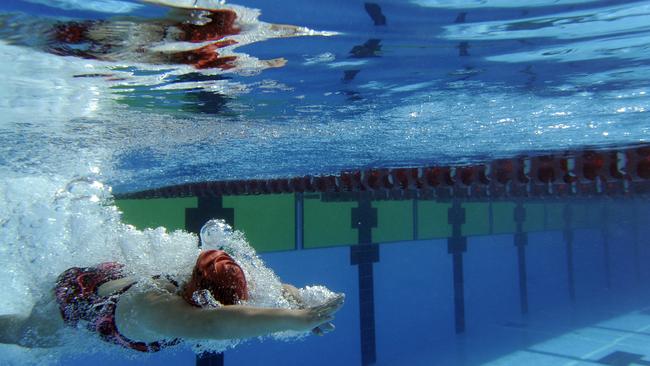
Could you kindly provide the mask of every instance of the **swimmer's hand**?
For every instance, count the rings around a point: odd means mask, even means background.
[[[338,294],[320,305],[314,306],[299,310],[301,319],[300,330],[314,330],[316,334],[329,332],[335,327],[330,323],[334,318],[334,314],[343,306],[345,295],[343,294]],[[316,331],[316,328],[321,328],[320,331]]]
[[[305,303],[300,294],[300,292],[295,286],[288,284],[282,284],[282,293],[285,298],[294,306],[298,307],[300,309],[304,309],[307,307]],[[335,326],[330,322],[326,322],[312,329],[311,333],[318,336],[322,336],[325,334],[335,330]],[[344,296],[343,294],[340,295]]]

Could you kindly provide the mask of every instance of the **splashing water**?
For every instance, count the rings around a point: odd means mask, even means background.
[[[243,233],[239,231],[234,231],[224,220],[209,220],[202,228],[200,232],[201,241],[204,249],[220,249],[228,252],[243,269],[248,283],[249,295],[248,305],[263,307],[275,307],[290,308],[296,306],[282,296],[282,283],[272,270],[265,266],[264,262],[258,257],[256,251],[247,241]],[[300,290],[300,294],[306,306],[319,305],[336,294],[321,286],[308,286]]]
[[[112,261],[124,263],[127,271],[145,284],[154,274],[166,273],[175,276],[182,281],[188,278],[199,250],[196,235],[182,231],[167,232],[164,228],[139,230],[120,221],[121,212],[113,205],[110,187],[91,177],[81,177],[65,183],[62,179],[50,179],[24,176],[7,179],[0,182],[0,198],[5,202],[0,207],[0,277],[7,285],[0,300],[0,314],[27,314],[36,301],[51,295],[51,290],[57,276],[70,267],[91,266],[101,262]],[[242,234],[221,221],[211,220],[200,230],[205,249],[221,247],[231,253],[244,270],[249,283],[250,298],[246,305],[288,308],[292,306],[282,295],[280,279],[264,264]],[[146,356],[102,342],[98,337],[84,330],[67,328],[59,335],[64,345],[55,349],[39,350],[27,350],[1,344],[0,364],[50,364],[75,355],[82,349],[129,358]],[[240,340],[226,341],[194,341],[185,343],[197,352],[220,351],[237,345]],[[303,289],[306,299],[313,303],[321,303],[334,294],[322,287],[314,290]],[[285,333],[273,336],[282,339],[298,335]]]
[[[117,261],[125,264],[129,271],[138,277],[153,274],[163,268],[167,271],[187,272],[197,251],[195,236],[184,232],[167,233],[163,228],[140,231],[120,222],[120,213],[111,201],[110,188],[89,177],[76,179],[67,183],[63,179],[28,176],[16,176],[0,181],[0,198],[4,202],[0,207],[0,221],[2,228],[0,235],[0,278],[7,284],[0,302],[0,314],[27,314],[35,302],[51,296],[51,290],[57,276],[68,268],[76,266],[88,266],[107,261]],[[63,346],[54,349],[30,350],[1,345],[0,364],[49,364],[78,353],[79,349],[112,354],[116,357],[136,357],[127,352],[100,341],[98,337],[82,330],[64,329],[60,335]]]

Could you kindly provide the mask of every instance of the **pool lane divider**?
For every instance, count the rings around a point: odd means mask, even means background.
[[[419,240],[419,224],[418,226],[419,218],[419,206],[418,202],[420,201],[414,199],[413,201],[412,199],[412,240]]]
[[[453,281],[454,305],[454,321],[455,331],[458,335],[465,332],[465,310],[464,287],[463,258],[463,254],[467,249],[467,239],[462,233],[462,226],[466,220],[466,212],[458,200],[454,200],[451,206],[447,211],[448,221],[452,229],[452,235],[447,239],[448,245],[448,253],[452,255]]]
[[[526,221],[526,209],[521,201],[518,201],[514,210],[514,221],[516,225],[516,231],[514,234],[514,244],[517,250],[518,270],[520,305],[520,310],[522,314],[528,314],[528,298],[527,277],[526,254],[526,246],[528,243],[528,234],[523,229],[524,224]]]
[[[372,229],[376,227],[378,219],[377,208],[373,208],[369,195],[361,193],[358,197],[358,207],[351,209],[351,227],[358,230],[358,241],[357,245],[350,246],[350,255],[351,265],[358,265],[359,298],[361,349],[361,362],[362,366],[375,364],[376,360],[376,339],[374,293],[374,279],[373,264],[379,261],[379,245],[372,242]]]
[[[185,208],[185,230],[189,232],[199,235],[199,246],[202,245],[199,234],[200,230],[204,223],[211,219],[217,218],[225,220],[229,225],[234,225],[234,208],[223,208],[223,197],[198,197],[197,208]],[[225,360],[225,356],[223,352],[217,353],[207,352],[196,356],[195,363],[196,366],[224,366]]]
[[[304,249],[304,198],[302,193],[296,193],[295,198],[295,249],[300,250]]]
[[[205,354],[201,356],[196,356],[195,366],[224,366],[225,362],[224,357],[224,353],[208,353],[210,354]]]
[[[233,208],[223,208],[223,197],[198,197],[197,208],[185,208],[185,230],[198,235],[202,227],[208,220],[216,218],[223,219],[230,225],[234,225],[235,212]]]

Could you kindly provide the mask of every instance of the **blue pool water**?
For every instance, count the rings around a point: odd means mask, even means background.
[[[48,287],[55,275],[71,266],[119,258],[144,275],[165,264],[175,268],[191,254],[176,247],[194,248],[196,237],[180,231],[139,230],[121,223],[112,194],[208,180],[253,179],[332,174],[348,169],[477,163],[528,153],[630,145],[647,142],[650,136],[647,120],[650,107],[650,1],[535,0],[523,3],[505,0],[278,1],[241,0],[235,3],[206,0],[7,0],[0,4],[0,248],[0,276],[9,287],[0,299],[0,314],[24,312]],[[456,332],[452,264],[445,239],[426,239],[380,244],[380,260],[374,264],[374,349],[369,352],[360,323],[362,309],[358,267],[350,263],[349,246],[259,254],[280,278],[300,286],[319,284],[348,295],[346,305],[336,318],[337,331],[322,338],[250,340],[225,351],[225,364],[360,365],[372,358],[379,365],[647,364],[650,360],[646,261],[650,254],[644,220],[649,210],[643,196],[621,202],[592,200],[611,215],[597,225],[574,231],[575,300],[568,296],[563,232],[543,229],[528,236],[528,314],[522,315],[513,235],[470,236],[465,260],[465,332]],[[0,344],[0,364],[195,364],[195,354],[187,345],[151,356],[131,355],[70,334],[70,346],[57,350],[25,350]],[[197,43],[181,42],[166,30],[190,20],[193,8],[224,8],[237,14],[237,30],[209,52],[199,53]],[[89,356],[77,354],[80,347],[95,351]],[[96,183],[77,184],[79,176]]]

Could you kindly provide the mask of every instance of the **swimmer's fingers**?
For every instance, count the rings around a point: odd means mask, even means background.
[[[335,330],[335,326],[333,323],[327,322],[329,323],[325,323],[318,327],[323,333],[328,333]]]
[[[311,307],[307,309],[307,313],[308,312],[312,321],[317,322],[316,326],[317,325],[327,322],[333,319],[333,314],[340,309],[343,303],[342,299],[338,298],[334,298],[329,300],[323,304]]]
[[[314,311],[318,313],[323,315],[328,314],[333,314],[339,310],[343,306],[345,295],[343,294],[338,294],[333,297],[322,304],[311,308],[313,312]]]
[[[304,322],[301,328],[307,331],[312,331],[317,335],[320,331],[315,329],[321,325],[325,323],[329,322],[333,320],[333,316],[330,314],[324,314],[317,312],[312,309],[305,310],[299,310],[305,312],[304,319],[303,317]]]
[[[308,309],[300,310],[303,315],[305,323],[307,329],[312,330],[317,327],[326,323],[328,323],[334,319],[334,313],[338,311],[342,307],[344,300],[344,296],[341,294],[335,296],[324,303],[320,305],[307,308]]]
[[[335,330],[335,326],[331,322],[327,322],[327,323],[322,324],[312,330],[313,335],[323,336],[323,335],[332,331]]]

